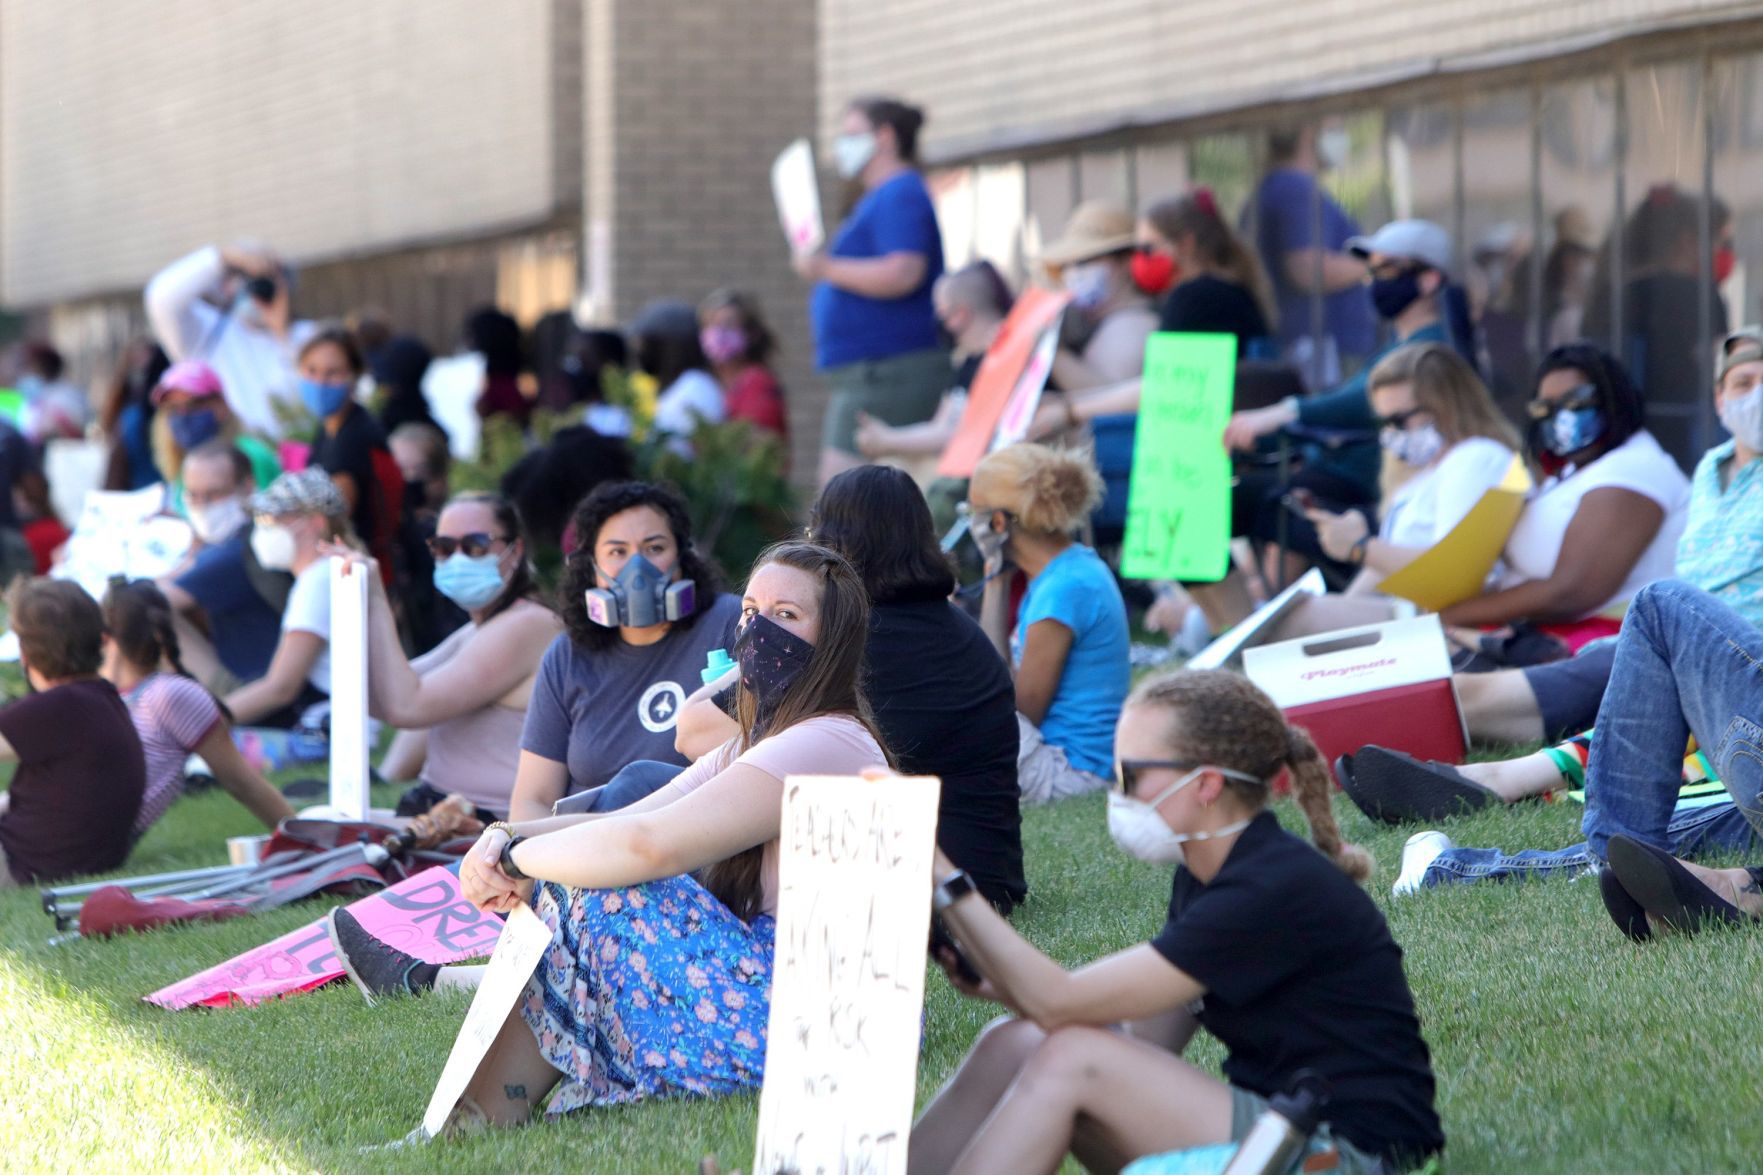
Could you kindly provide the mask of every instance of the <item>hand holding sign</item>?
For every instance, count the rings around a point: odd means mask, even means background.
[[[821,247],[825,240],[812,148],[806,138],[798,138],[777,155],[771,170],[772,188],[780,222],[793,254],[803,256],[812,254]]]

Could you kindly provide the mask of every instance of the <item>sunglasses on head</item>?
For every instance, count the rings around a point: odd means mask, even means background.
[[[457,551],[462,551],[468,558],[477,558],[489,552],[495,543],[501,540],[482,532],[472,532],[459,537],[438,535],[427,539],[428,549],[435,558],[442,560],[449,558]]]

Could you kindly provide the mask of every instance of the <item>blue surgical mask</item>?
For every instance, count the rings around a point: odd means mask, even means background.
[[[179,447],[187,453],[219,434],[221,426],[220,418],[212,408],[189,411],[181,414],[168,414],[168,427],[173,439]]]
[[[350,399],[353,391],[353,384],[326,384],[300,377],[297,382],[300,399],[307,409],[321,420],[336,414]]]
[[[466,611],[472,611],[485,607],[495,599],[505,587],[505,580],[500,569],[500,556],[490,552],[474,558],[458,552],[436,566],[433,577],[435,589]]]

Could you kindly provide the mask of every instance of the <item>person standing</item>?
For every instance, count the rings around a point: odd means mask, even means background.
[[[935,208],[918,167],[918,138],[924,122],[923,111],[891,97],[855,100],[846,110],[834,146],[836,170],[861,193],[828,250],[796,257],[797,274],[815,285],[810,306],[818,366],[834,389],[824,418],[819,484],[862,462],[854,440],[860,411],[894,426],[920,422],[931,417],[950,377],[947,353],[939,338],[931,290],[945,267]]]

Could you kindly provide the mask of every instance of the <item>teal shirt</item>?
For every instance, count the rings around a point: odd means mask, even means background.
[[[1367,386],[1369,373],[1382,358],[1402,346],[1412,343],[1449,343],[1449,334],[1441,321],[1420,328],[1406,338],[1392,342],[1374,354],[1359,372],[1329,390],[1298,400],[1298,423],[1316,428],[1376,431],[1378,419],[1372,409]],[[1374,439],[1337,448],[1312,445],[1305,448],[1304,457],[1307,467],[1352,480],[1365,488],[1369,499],[1376,501],[1381,463],[1380,445]]]
[[[1686,525],[1677,548],[1676,577],[1718,597],[1753,625],[1763,626],[1763,457],[1731,471],[1730,483],[1721,487],[1721,469],[1732,462],[1736,445],[1730,440],[1704,454],[1693,473]]]

